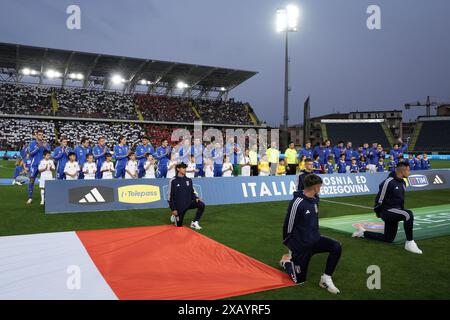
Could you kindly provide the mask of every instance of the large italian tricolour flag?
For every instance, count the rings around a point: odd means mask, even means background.
[[[119,229],[51,233],[0,237],[0,299],[219,299],[293,285],[287,275],[282,272],[208,238],[188,228],[177,228],[173,226],[156,226]]]

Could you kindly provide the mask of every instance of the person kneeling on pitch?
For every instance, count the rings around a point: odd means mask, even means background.
[[[410,175],[410,170],[409,163],[405,162],[399,162],[395,168],[395,172],[391,172],[388,177],[380,184],[378,193],[376,197],[374,210],[378,218],[380,218],[385,222],[384,233],[366,231],[362,226],[358,226],[358,230],[351,237],[366,238],[392,243],[396,236],[399,222],[403,221],[404,228],[407,241],[405,243],[405,250],[418,254],[422,254],[422,250],[419,249],[413,238],[413,225],[414,217],[412,211],[408,210],[404,208],[404,202],[406,186],[404,179]]]
[[[191,223],[191,228],[199,230],[201,229],[199,222],[203,214],[206,205],[197,196],[193,187],[192,180],[186,177],[186,164],[181,163],[176,166],[177,175],[170,180],[169,185],[169,198],[168,200],[170,208],[172,212],[171,220],[177,227],[181,227],[183,224],[184,215],[186,214],[187,210],[197,208],[197,211],[194,219]]]
[[[280,263],[285,270],[291,277],[294,282],[300,284],[305,282],[309,263],[312,256],[317,253],[329,253],[324,274],[322,275],[319,283],[320,287],[325,288],[331,293],[336,294],[340,292],[335,286],[331,278],[334,271],[340,258],[342,249],[340,243],[333,239],[319,235],[319,228],[318,209],[319,199],[317,195],[320,191],[322,183],[322,179],[313,173],[304,178],[304,191],[295,191],[294,196],[289,205],[283,227],[283,243],[290,249],[290,255],[284,255]]]

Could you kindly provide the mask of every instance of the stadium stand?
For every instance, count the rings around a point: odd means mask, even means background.
[[[51,109],[50,104],[51,100],[51,89],[47,87],[32,86],[24,85],[18,85],[6,83],[0,83],[0,113],[7,114],[34,115],[51,115]]]
[[[43,129],[45,132],[46,139],[51,145],[55,145],[55,124],[51,121],[46,121],[22,119],[18,119],[0,118],[0,144],[2,149],[13,150],[19,150],[24,143],[27,143],[33,139],[33,132],[38,129]]]
[[[152,95],[137,94],[134,101],[139,105],[140,111],[143,116],[144,120],[153,121],[187,122],[192,122],[196,120],[196,118],[191,108],[189,99],[177,97],[160,96]]]
[[[123,94],[119,92],[113,92],[81,89],[75,88],[69,89],[56,89],[57,110],[56,115],[58,116],[71,117],[75,116],[84,118],[113,119],[118,119],[137,120],[137,115],[134,109],[133,96],[129,94]]]
[[[442,117],[420,118],[418,124],[422,124],[419,133],[418,131],[417,141],[414,147],[414,151],[419,152],[433,152],[442,151],[440,152],[450,151],[450,117]]]
[[[324,123],[327,131],[327,136],[332,138],[334,142],[341,141],[351,141],[354,147],[362,145],[364,143],[371,143],[376,142],[381,143],[384,148],[390,146],[389,142],[383,129],[380,123],[370,123],[366,122],[362,123],[357,123],[353,122],[351,123]]]
[[[232,98],[228,101],[224,101],[218,100],[214,101],[208,100],[201,100],[195,101],[196,107],[203,121],[207,123],[218,123],[242,125],[249,125],[253,124],[251,117],[248,110],[242,102],[235,102]]]
[[[133,146],[140,141],[140,139],[144,132],[144,128],[140,124],[124,123],[88,122],[57,121],[55,125],[59,133],[60,137],[64,136],[68,138],[71,145],[77,145],[83,136],[89,137],[94,144],[100,136],[104,136],[106,140],[107,145],[111,148],[118,143],[118,138],[122,135],[127,138],[127,143],[131,146]]]
[[[160,95],[140,94],[124,94],[120,92],[112,91],[91,90],[79,88],[57,88],[10,84],[4,84],[0,85],[0,112],[4,114],[31,115],[101,119],[136,120],[167,122],[176,122],[191,123],[199,118],[206,123],[212,123],[238,125],[258,125],[256,116],[253,114],[253,110],[246,103],[236,102],[232,99],[228,101],[219,100],[193,99]]]

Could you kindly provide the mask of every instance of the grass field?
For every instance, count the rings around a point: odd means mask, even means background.
[[[304,285],[262,292],[232,299],[450,299],[450,236],[446,236],[418,241],[420,248],[424,251],[424,255],[416,255],[406,252],[401,245],[392,245],[351,238],[345,234],[322,228],[321,233],[339,240],[343,246],[343,255],[334,276],[334,281],[341,291],[341,295],[335,296],[318,287],[318,280],[324,268],[326,255],[318,255],[313,258],[309,269],[308,282]],[[281,229],[288,202],[278,202],[220,206],[208,206],[201,224],[204,228],[200,233],[276,268],[281,255],[287,251],[281,243]],[[168,224],[168,209],[139,210],[112,212],[45,215],[38,201],[38,191],[32,205],[26,206],[26,186],[0,186],[0,199],[2,206],[0,213],[0,236],[34,233],[143,226]],[[373,196],[331,198],[334,203],[322,201],[320,208],[320,218],[367,213],[368,208],[349,206],[347,204],[371,207],[373,202]],[[450,190],[408,192],[406,206],[412,208],[446,204],[450,204]],[[369,290],[366,286],[368,275],[366,271],[369,265],[378,265],[381,269],[381,290]],[[1,161],[1,177],[11,177],[12,164]],[[437,168],[438,161],[434,161],[432,167]],[[192,216],[194,212],[189,212],[187,219]]]

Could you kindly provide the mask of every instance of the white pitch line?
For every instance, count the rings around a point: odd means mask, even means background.
[[[441,224],[433,226],[427,227],[430,228],[440,227],[443,226],[450,225],[450,223],[445,223],[447,224]]]
[[[370,210],[374,209],[371,207],[359,205],[348,203],[335,201],[323,199],[320,199],[320,201],[322,201],[332,203],[344,205],[356,207],[367,209],[372,209]]]

